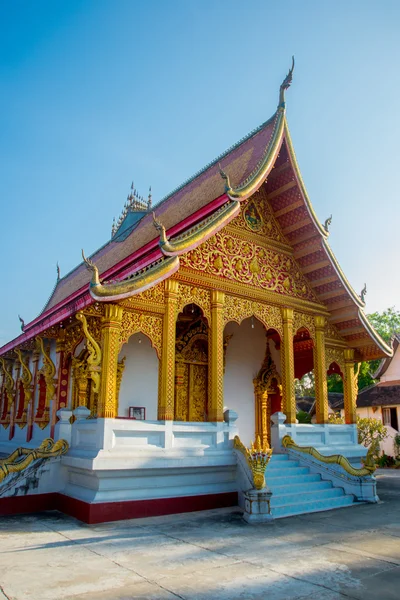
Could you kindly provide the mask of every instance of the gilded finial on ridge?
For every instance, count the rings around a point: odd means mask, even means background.
[[[18,316],[19,320],[21,324],[21,330],[24,331],[25,327],[25,322],[19,314]]]
[[[361,301],[365,303],[365,297],[367,293],[367,286],[365,282],[363,289],[361,291],[360,295]]]
[[[59,282],[61,278],[60,269],[60,267],[58,262],[58,260],[56,264],[57,276],[57,282]]]
[[[332,220],[332,215],[331,213],[330,217],[325,220],[324,224],[324,228],[327,234],[328,232],[329,234],[329,228],[331,224]]]
[[[223,180],[224,178],[225,182],[225,191],[227,192],[231,190],[230,180],[228,175],[224,172],[220,163],[218,163],[219,169],[219,173]]]
[[[288,73],[282,83],[280,87],[280,91],[278,108],[283,109],[285,109],[285,92],[290,86],[292,82],[293,77],[293,73],[295,65],[295,60],[293,55],[292,58],[292,65]]]

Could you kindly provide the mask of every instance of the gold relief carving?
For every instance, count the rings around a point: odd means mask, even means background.
[[[73,410],[79,406],[88,406],[87,398],[88,380],[89,375],[88,370],[88,365],[85,359],[81,359],[73,357],[72,360],[73,392],[73,399],[72,404]]]
[[[118,416],[119,398],[120,388],[124,371],[126,364],[125,366],[126,357],[124,357],[119,361],[118,362],[117,366],[116,387],[116,400],[117,402],[116,413]]]
[[[191,372],[190,379],[190,392],[189,415],[189,421],[202,422],[206,420],[207,388],[208,383],[207,370],[207,365],[195,364],[191,364],[189,368]]]
[[[311,315],[297,312],[294,312],[293,325],[293,330],[294,336],[299,329],[303,328],[307,329],[312,339],[315,340],[315,324],[314,317]]]
[[[64,341],[64,349],[67,354],[73,353],[77,345],[83,340],[84,336],[80,325],[75,325],[66,329],[65,328]]]
[[[280,311],[278,307],[268,305],[258,302],[229,295],[226,295],[224,309],[224,325],[231,321],[241,324],[244,319],[254,316],[263,324],[266,329],[275,329],[280,335],[282,338],[282,320]]]
[[[178,291],[177,308],[178,313],[182,311],[187,304],[197,304],[202,310],[209,324],[211,321],[211,312],[210,291],[194,286],[190,286],[179,283]]]
[[[25,409],[30,402],[32,395],[32,374],[28,366],[29,362],[29,357],[24,357],[20,349],[15,349],[14,351],[16,354],[22,368],[22,372],[20,376],[20,380],[22,383],[24,389],[25,401]]]
[[[279,226],[276,221],[268,201],[265,188],[262,186],[256,195],[252,197],[249,201],[242,203],[240,213],[230,224],[231,227],[251,231],[275,241],[283,243],[287,243]]]
[[[87,320],[87,327],[90,334],[96,341],[100,343],[101,341],[101,318],[88,316],[86,320]]]
[[[327,379],[325,347],[324,333],[325,329],[325,318],[321,316],[315,316],[315,343],[313,351],[315,387],[316,413],[317,423],[328,423],[328,400]]]
[[[133,334],[140,332],[144,334],[150,339],[152,346],[156,350],[158,358],[161,358],[162,340],[162,317],[124,310],[123,313],[119,337],[119,346],[120,348],[126,343]]]
[[[84,308],[81,312],[82,312],[87,316],[91,315],[99,317],[102,317],[104,313],[104,306],[102,303],[96,302]]]
[[[43,374],[46,385],[46,409],[50,408],[50,403],[53,398],[55,394],[57,381],[55,378],[56,372],[56,368],[50,356],[50,344],[46,349],[42,337],[37,337],[39,342],[41,351],[43,358],[43,364],[37,374]]]
[[[188,395],[189,389],[189,364],[184,362],[181,360],[177,360],[175,367],[175,421],[188,421],[188,411],[189,399]]]
[[[98,401],[98,416],[101,418],[115,418],[117,407],[117,396],[116,398],[119,344],[121,324],[123,312],[123,308],[118,305],[108,304],[105,307],[105,312],[102,321],[102,360],[101,383]]]
[[[15,383],[13,377],[13,362],[9,366],[6,360],[2,357],[0,357],[0,364],[2,365],[4,377],[4,387],[6,391],[7,395],[8,403],[8,409],[12,406],[14,399],[14,395]]]
[[[174,420],[175,374],[175,355],[176,325],[178,290],[179,285],[177,281],[169,279],[165,283],[165,311],[163,319],[163,327],[161,357],[161,366],[160,387],[161,391],[159,395],[158,420]]]
[[[344,390],[344,401],[345,419],[347,424],[351,424],[356,423],[357,419],[356,408],[356,403],[358,392],[358,376],[360,365],[360,363],[355,371],[354,353],[353,349],[348,348],[344,350],[345,367],[343,384]]]
[[[327,321],[325,327],[325,337],[328,338],[337,340],[343,342],[343,338],[340,335],[335,325],[332,324]]]
[[[94,385],[93,390],[94,393],[99,393],[100,385],[100,373],[101,369],[100,366],[102,355],[100,346],[91,333],[89,332],[87,320],[85,316],[82,312],[78,312],[75,317],[80,321],[81,321],[86,340],[87,349],[89,354],[87,358],[88,368],[89,373]]]
[[[224,320],[225,294],[217,290],[211,290],[211,322],[209,340],[209,379],[208,420],[214,422],[223,420],[223,409],[224,403],[223,390],[224,357],[223,340]]]
[[[329,347],[325,347],[326,367],[328,371],[331,363],[335,363],[339,366],[342,373],[344,376],[345,370],[345,364],[344,353],[343,349],[333,348]]]
[[[165,300],[164,285],[161,283],[153,287],[148,289],[141,293],[136,296],[136,300],[148,302],[161,304],[163,305]]]
[[[202,325],[191,330],[186,334],[180,337],[176,344],[175,385],[175,420],[206,421],[207,407],[208,367],[208,335],[202,331],[207,330],[207,326],[202,321]]]
[[[311,301],[317,301],[316,297],[293,260],[288,260],[288,256],[264,247],[255,243],[224,232],[218,232],[200,246],[181,257],[181,265],[197,271],[210,273],[215,276],[228,279],[269,291],[292,296]]]
[[[292,309],[285,307],[281,309],[283,325],[283,336],[281,346],[281,362],[283,411],[286,414],[286,423],[296,423],[296,406],[294,382],[294,367],[293,324],[294,314]]]

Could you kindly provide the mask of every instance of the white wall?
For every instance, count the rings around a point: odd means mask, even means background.
[[[130,338],[127,344],[123,346],[119,356],[119,360],[126,355],[125,368],[121,384],[119,399],[119,407],[118,416],[128,417],[128,406],[144,406],[146,409],[146,420],[157,420],[158,392],[158,370],[159,362],[156,352],[151,346],[150,340],[143,334],[137,333]]]
[[[396,381],[400,380],[400,343],[396,351],[394,356],[391,361],[386,371],[380,378],[380,382],[385,382]]]
[[[226,367],[224,381],[224,401],[225,407],[236,411],[239,417],[236,423],[239,435],[243,443],[247,445],[254,439],[255,429],[255,406],[253,379],[261,368],[266,349],[266,333],[264,328],[258,320],[253,318],[254,330],[251,326],[251,319],[246,319],[240,326],[232,322],[227,324],[224,331],[224,336],[234,334],[227,347],[226,358]],[[271,353],[274,360],[280,355],[274,347]],[[275,365],[280,369],[280,360]],[[270,346],[274,346],[271,342]]]

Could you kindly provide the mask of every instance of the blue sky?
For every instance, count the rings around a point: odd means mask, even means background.
[[[124,1],[100,0],[28,1],[0,0],[0,196],[1,200],[0,249],[2,258],[0,308],[0,345],[19,333],[18,312],[29,322],[41,311],[55,283],[57,260],[63,276],[79,262],[82,246],[88,255],[108,240],[113,216],[119,216],[132,180],[144,196],[151,183],[155,202],[240,138],[272,115],[276,107],[279,86],[295,53],[296,65],[293,84],[287,95],[289,123],[300,167],[315,210],[322,221],[333,213],[330,243],[350,282],[358,292],[367,281],[367,313],[400,305],[400,287],[398,237],[400,215],[398,186],[400,122],[400,1],[288,1],[284,3],[253,0]]]

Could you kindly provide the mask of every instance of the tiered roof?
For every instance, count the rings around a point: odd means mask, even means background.
[[[178,235],[203,219],[207,218],[228,201],[241,195],[246,198],[255,193],[261,186],[265,186],[268,202],[287,242],[293,249],[295,259],[309,282],[321,306],[331,314],[330,320],[347,344],[356,350],[356,358],[365,360],[392,355],[392,350],[380,337],[369,323],[363,311],[364,301],[351,287],[330,248],[328,242],[329,231],[318,220],[307,194],[296,159],[286,119],[284,93],[291,81],[291,70],[281,86],[279,105],[274,115],[168,195],[157,206],[157,219],[163,223],[169,237]],[[133,198],[128,198],[123,219],[114,227],[112,239],[90,257],[97,267],[103,280],[127,278],[141,269],[158,261],[162,256],[148,203],[133,194]],[[83,262],[71,272],[59,280],[50,299],[41,315],[25,327],[23,334],[0,350],[2,354],[93,302],[88,287],[90,276]],[[141,215],[129,221],[128,215]],[[222,179],[219,167],[223,167]]]

